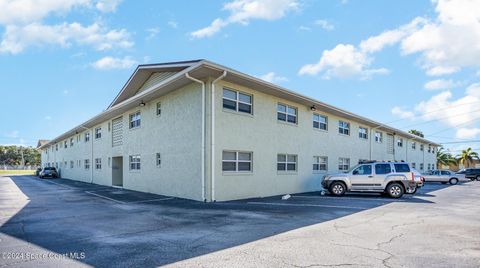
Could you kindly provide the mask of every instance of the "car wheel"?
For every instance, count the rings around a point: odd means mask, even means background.
[[[417,191],[418,187],[409,187],[408,189],[407,187],[406,193],[409,194],[415,194]]]
[[[330,187],[330,189],[329,189],[332,194],[336,196],[340,196],[344,195],[346,191],[346,187],[344,183],[340,182],[333,182]]]
[[[456,178],[451,178],[449,181],[450,184],[452,185],[456,185],[458,183],[458,179]]]
[[[480,181],[480,176],[477,176],[476,179],[478,181]]]
[[[390,183],[387,188],[387,192],[391,198],[398,198],[402,197],[404,193],[404,189],[402,185],[398,183]]]

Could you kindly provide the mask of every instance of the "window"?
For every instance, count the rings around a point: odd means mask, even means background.
[[[327,130],[328,120],[329,119],[325,116],[317,114],[313,114],[313,128],[324,130]]]
[[[416,148],[416,142],[412,142],[412,144],[411,145],[413,150],[417,149]]]
[[[277,157],[277,171],[297,171],[297,155],[287,154],[278,154]]]
[[[435,147],[432,148],[432,153],[435,154]]]
[[[376,131],[375,134],[375,142],[380,143],[382,143],[383,139],[383,133],[381,132]]]
[[[252,114],[252,96],[244,93],[223,88],[223,108],[226,109],[233,110],[233,111],[245,113]]]
[[[368,129],[363,127],[359,127],[359,138],[364,139],[368,139]]]
[[[74,138],[70,138],[70,146],[71,148],[74,144]]]
[[[361,165],[353,170],[352,174],[355,175],[371,175],[372,173],[372,165]]]
[[[99,128],[95,128],[95,139],[100,139],[102,135],[101,127],[97,127]]]
[[[108,132],[112,131],[111,130],[111,124],[112,123],[108,122]]]
[[[410,172],[410,168],[408,164],[394,164],[395,170],[397,172]]]
[[[278,104],[277,107],[277,118],[279,121],[283,121],[296,124],[297,122],[297,109],[288,105]]]
[[[314,156],[313,159],[313,171],[318,171],[316,172],[323,171],[327,171],[328,169],[328,158],[325,156]]]
[[[156,166],[159,167],[161,166],[161,155],[160,153],[156,153]]]
[[[429,145],[428,148],[428,153],[432,152],[431,151],[431,145]]]
[[[387,174],[391,173],[391,168],[390,164],[376,164],[375,167],[375,173],[379,175],[386,174]]]
[[[67,168],[68,167],[67,162],[66,160],[64,163],[64,167]]]
[[[58,151],[58,144],[55,144],[55,150]]]
[[[350,135],[350,123],[348,123],[343,121],[339,121],[339,133],[345,135]]]
[[[420,146],[420,151],[424,151],[424,145],[422,143]]]
[[[159,116],[161,115],[161,102],[158,102],[156,105],[156,115]]]
[[[65,140],[64,143],[64,148],[65,148],[69,147],[67,145],[67,140]]]
[[[422,170],[423,172],[424,168],[424,164],[422,163],[421,162],[419,166],[420,170]]]
[[[85,169],[89,169],[90,167],[90,160],[89,159],[85,159],[84,162],[84,167]]]
[[[411,163],[412,168],[415,169],[416,167],[416,163]]]
[[[141,115],[140,111],[138,111],[134,113],[129,115],[129,128],[132,129],[140,127],[141,123]]]
[[[427,170],[431,170],[430,162],[429,164],[428,162],[427,169]]]
[[[252,170],[252,152],[229,151],[223,151],[222,154],[222,171],[231,172],[251,172]]]
[[[90,132],[86,132],[84,135],[84,139],[86,143],[87,142],[90,140]]]
[[[403,138],[399,138],[397,141],[397,146],[399,147],[403,147]]]
[[[441,171],[441,175],[450,175],[452,174],[448,171]]]
[[[101,169],[102,167],[102,162],[101,160],[103,159],[99,158],[96,158],[95,161],[95,169]]]
[[[338,169],[341,171],[348,171],[350,167],[350,159],[348,158],[339,158]]]
[[[140,155],[133,155],[129,156],[129,164],[130,170],[140,170],[141,164],[141,159]]]

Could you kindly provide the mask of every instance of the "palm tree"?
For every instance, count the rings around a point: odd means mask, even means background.
[[[437,151],[436,155],[437,161],[437,168],[441,168],[442,164],[444,166],[448,166],[457,162],[455,158],[449,153],[444,151],[444,150],[445,149],[441,148]]]
[[[456,159],[459,164],[463,164],[463,166],[468,169],[475,159],[480,160],[478,153],[473,151],[470,147],[465,150],[462,150],[462,153],[458,155],[457,155]]]

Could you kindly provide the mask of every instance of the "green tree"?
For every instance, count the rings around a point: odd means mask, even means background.
[[[450,164],[454,164],[457,162],[456,160],[450,153],[446,152],[445,152],[444,148],[440,148],[437,152],[436,154],[437,164],[437,168],[439,168],[443,165],[444,166],[449,166]]]
[[[465,150],[462,150],[462,153],[456,156],[457,163],[462,164],[465,168],[469,168],[475,159],[478,160],[480,159],[478,153],[473,151],[470,147]]]
[[[424,136],[423,132],[420,131],[415,129],[411,129],[413,130],[409,130],[408,133],[424,138]]]

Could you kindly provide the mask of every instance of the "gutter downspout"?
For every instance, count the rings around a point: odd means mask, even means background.
[[[212,87],[211,98],[211,139],[211,189],[211,196],[212,202],[215,202],[215,83],[219,81],[224,78],[227,74],[227,70],[224,70],[223,74],[217,78],[211,83]]]
[[[201,138],[201,181],[202,195],[202,199],[204,202],[206,201],[205,196],[205,143],[205,129],[206,131],[205,124],[205,115],[206,117],[205,108],[205,101],[206,103],[205,96],[205,82],[190,76],[189,73],[185,74],[187,78],[202,85],[202,118],[201,122],[202,128],[201,133],[202,131]]]
[[[93,137],[94,139],[93,134],[93,129],[92,127],[90,139],[91,145],[91,156],[90,165],[91,175],[91,179],[90,183],[93,184]],[[79,126],[82,128],[88,131],[90,129],[88,128],[83,126]]]

